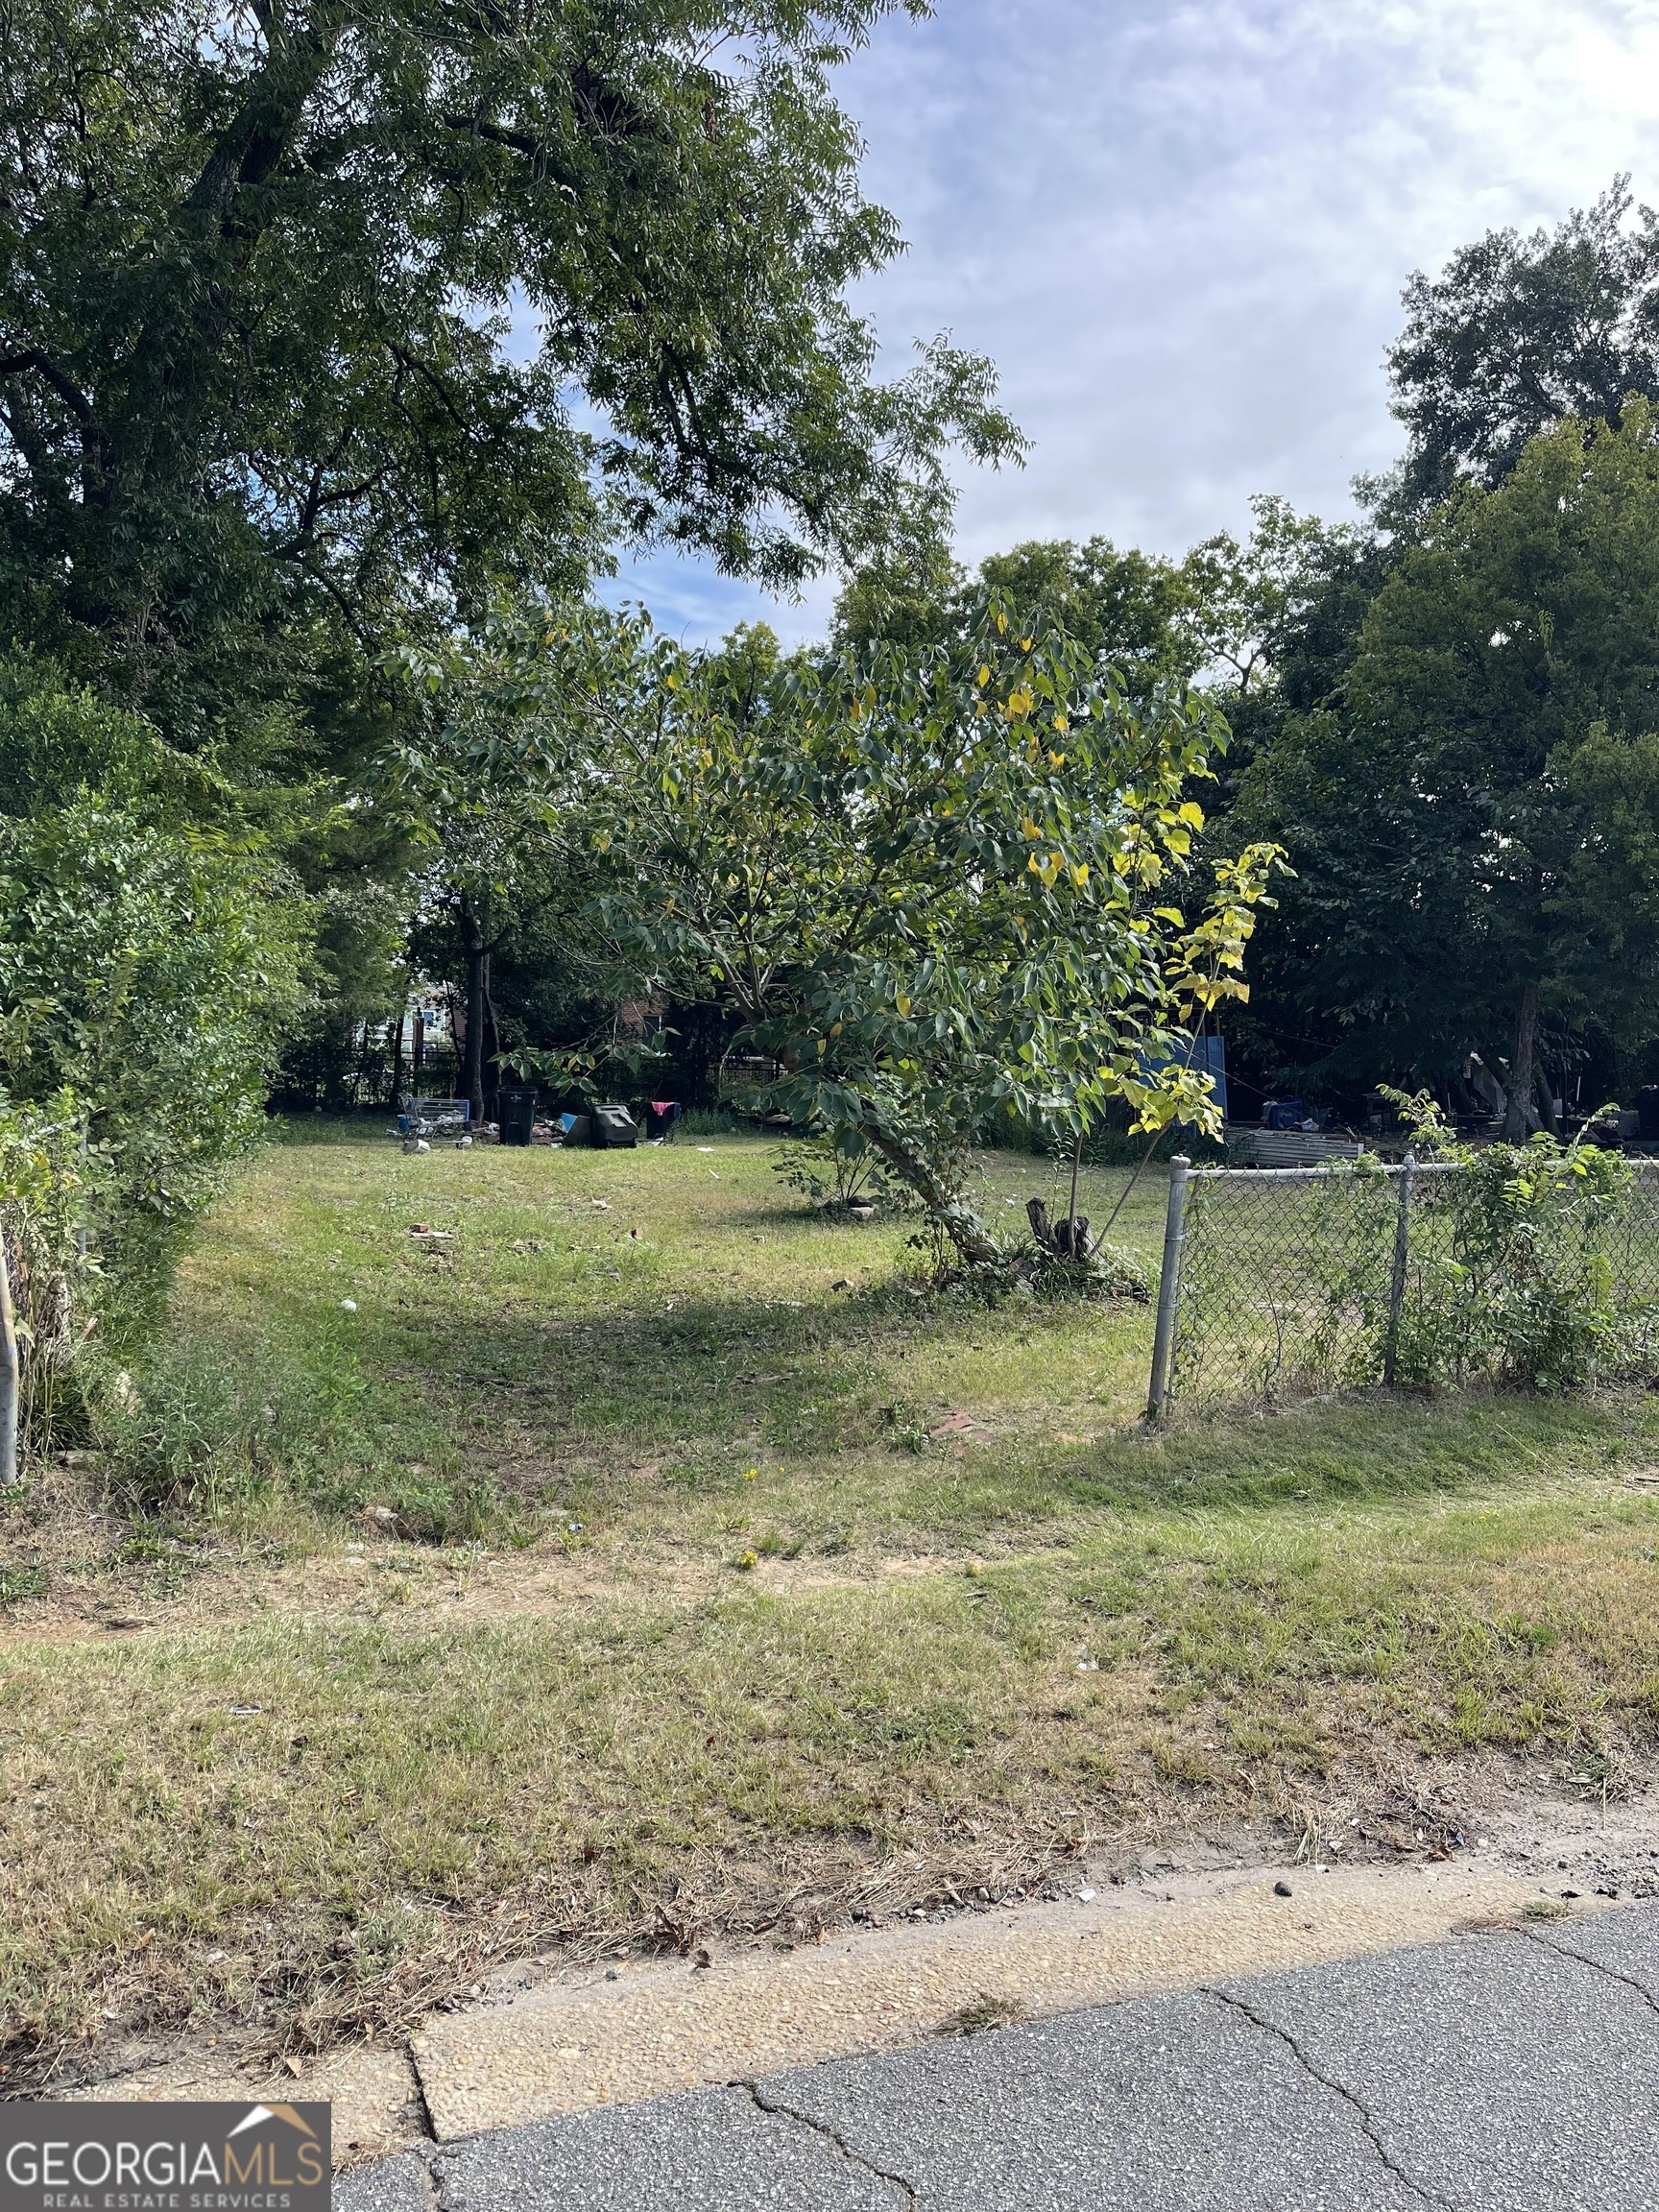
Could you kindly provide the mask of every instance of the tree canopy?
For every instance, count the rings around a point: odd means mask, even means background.
[[[1631,226],[1629,181],[1623,177],[1587,210],[1575,210],[1552,231],[1494,230],[1457,252],[1436,278],[1416,272],[1405,291],[1407,324],[1387,356],[1397,413],[1409,434],[1403,480],[1409,498],[1440,497],[1462,475],[1492,486],[1516,466],[1529,440],[1571,416],[1618,423],[1627,394],[1659,400],[1659,217],[1644,206]]]
[[[15,634],[107,671],[178,734],[344,682],[397,617],[466,618],[502,577],[578,588],[614,540],[677,542],[776,584],[934,522],[949,500],[939,451],[954,436],[992,458],[1017,449],[984,363],[939,343],[896,382],[875,379],[875,338],[844,294],[898,249],[894,221],[858,192],[856,134],[830,94],[830,71],[892,0],[549,0],[375,10],[346,0],[204,7],[196,0],[19,0],[0,20],[0,608]]]
[[[1538,1020],[1638,1028],[1651,1022],[1659,957],[1659,429],[1645,401],[1633,402],[1620,429],[1569,422],[1537,438],[1496,491],[1466,487],[1435,514],[1420,543],[1406,548],[1370,604],[1339,698],[1286,719],[1245,782],[1238,824],[1284,836],[1298,874],[1262,952],[1265,995],[1326,1071],[1364,1077],[1454,1069],[1472,1050],[1510,1059],[1512,1119],[1529,1109]]]

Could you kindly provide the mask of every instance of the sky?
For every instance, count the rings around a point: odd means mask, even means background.
[[[1629,171],[1637,200],[1659,200],[1659,11],[1647,0],[938,0],[932,19],[889,18],[839,76],[839,95],[866,138],[865,191],[897,213],[908,251],[854,295],[881,336],[885,371],[902,373],[914,340],[944,331],[997,362],[1003,401],[1033,445],[1023,469],[959,469],[958,554],[969,562],[1027,538],[1104,536],[1171,555],[1221,527],[1244,534],[1251,493],[1271,491],[1334,519],[1352,514],[1351,480],[1398,455],[1382,356],[1400,327],[1402,285],[1490,228],[1551,226]],[[630,564],[606,596],[644,599],[661,625],[691,640],[718,637],[737,619],[767,619],[789,642],[823,635],[836,582],[823,579],[793,605],[672,555]]]

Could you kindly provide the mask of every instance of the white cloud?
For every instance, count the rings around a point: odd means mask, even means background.
[[[867,188],[900,215],[911,251],[863,292],[896,369],[913,338],[944,327],[998,361],[1006,401],[1036,445],[1024,471],[963,472],[961,544],[971,558],[1027,536],[1105,534],[1169,552],[1245,517],[1249,493],[1271,489],[1333,516],[1346,510],[1348,479],[1397,453],[1382,365],[1405,278],[1491,226],[1551,224],[1628,169],[1659,198],[1659,10],[1612,0],[943,0],[932,22],[892,19],[842,77],[842,94],[868,136]],[[758,611],[792,637],[821,629],[828,590],[790,610],[668,560],[626,583],[691,635]]]

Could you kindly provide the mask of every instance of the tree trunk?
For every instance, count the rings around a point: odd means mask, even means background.
[[[465,1094],[469,1100],[470,1125],[481,1128],[484,1118],[483,1075],[485,1030],[485,969],[488,948],[484,930],[466,894],[460,900],[460,925],[466,971]]]
[[[420,1094],[424,1071],[425,1046],[425,1025],[423,1010],[418,1007],[413,1017],[412,1041],[412,1064],[411,1088],[414,1093]]]
[[[500,1057],[502,1048],[501,1035],[491,987],[492,947],[486,953],[483,976],[483,1007],[487,1038],[486,1058],[490,1075],[490,1099],[494,1102],[499,1116]]]
[[[966,1201],[946,1190],[930,1170],[883,1131],[866,1125],[860,1133],[919,1194],[933,1220],[944,1230],[964,1259],[978,1265],[1000,1264],[1005,1257],[992,1235]]]
[[[404,1043],[405,1026],[407,1018],[407,1002],[406,998],[397,1018],[395,1029],[391,1072],[391,1107],[394,1112],[397,1109],[402,1092]]]
[[[1514,1051],[1510,1065],[1503,1140],[1516,1144],[1525,1142],[1528,1133],[1528,1107],[1534,1088],[1535,1042],[1538,998],[1536,982],[1528,982],[1523,987],[1517,1009]]]
[[[363,1021],[357,1065],[351,1079],[351,1107],[354,1112],[361,1106],[368,1080],[372,1024],[367,1018]]]

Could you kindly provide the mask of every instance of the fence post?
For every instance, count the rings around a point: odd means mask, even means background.
[[[1177,1155],[1171,1160],[1165,1238],[1160,1278],[1147,1415],[1154,1424],[1164,1416],[1169,1398],[1169,1374],[1177,1312],[1180,1264],[1186,1198],[1190,1161],[1187,1156]]]
[[[1408,1259],[1409,1213],[1415,1161],[1413,1154],[1407,1150],[1403,1166],[1395,1231],[1387,1328],[1385,1339],[1382,1379],[1385,1385],[1391,1385],[1395,1379],[1399,1331],[1402,1314]]]
[[[20,1367],[6,1235],[0,1224],[0,1488],[10,1488],[17,1483],[17,1444],[20,1388]]]

